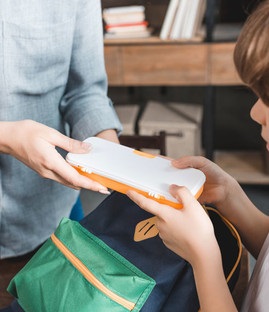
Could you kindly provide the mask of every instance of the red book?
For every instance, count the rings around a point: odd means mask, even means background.
[[[126,27],[126,28],[130,27],[130,28],[134,27],[139,26],[147,27],[148,26],[148,22],[146,21],[142,21],[144,22],[132,23],[126,23],[110,24],[106,25],[105,28],[106,30],[110,30],[116,28]]]

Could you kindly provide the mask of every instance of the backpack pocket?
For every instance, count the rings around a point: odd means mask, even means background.
[[[102,241],[82,227],[79,223],[64,218],[56,231],[27,264],[14,278],[7,289],[17,298],[20,305],[26,312],[37,311],[47,312],[62,311],[93,311],[97,312],[110,311],[140,311],[155,285],[155,281],[113,250]]]

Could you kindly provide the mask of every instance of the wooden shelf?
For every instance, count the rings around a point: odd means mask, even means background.
[[[261,184],[259,185],[269,184],[269,174],[265,174],[265,164],[262,152],[256,151],[215,151],[215,155],[214,160],[220,167],[235,178],[239,183],[244,184]]]
[[[188,42],[169,40],[162,40],[156,37],[151,38],[137,39],[105,40],[105,59],[109,85],[112,86],[152,86],[156,85],[167,86],[198,86],[221,85],[239,85],[243,83],[238,76],[233,63],[233,52],[235,43],[210,43]]]
[[[243,83],[239,77],[234,64],[233,58],[233,54],[235,43],[214,43],[209,45],[208,58],[209,60],[208,65],[209,77],[210,85],[218,86],[235,85],[240,85]]]
[[[146,44],[137,43],[127,44],[121,42],[119,45],[105,45],[105,58],[109,84],[111,86],[156,86],[201,85],[205,85],[210,82],[207,80],[208,48],[207,44],[191,44],[171,43],[171,40],[164,43],[160,40],[152,42],[148,40]]]
[[[160,37],[156,36],[149,36],[151,37],[141,38],[124,38],[112,39],[106,38],[104,41],[105,45],[124,45],[143,44],[141,45],[150,44],[185,44],[200,43],[204,40],[203,39],[202,37],[191,38],[193,39],[187,41],[182,39],[172,39],[174,40],[168,39],[161,39]]]

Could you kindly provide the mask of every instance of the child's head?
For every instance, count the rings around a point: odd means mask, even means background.
[[[236,68],[243,82],[247,84],[268,107],[269,105],[269,0],[264,0],[248,18],[244,25],[237,41],[234,53],[234,60]]]

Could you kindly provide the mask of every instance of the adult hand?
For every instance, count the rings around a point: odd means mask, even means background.
[[[107,188],[98,183],[93,181],[88,178],[81,175],[70,165],[65,160],[57,151],[55,147],[60,147],[68,152],[79,153],[87,153],[91,148],[89,144],[76,140],[70,138],[64,135],[52,128],[31,120],[21,120],[23,121],[9,122],[0,122],[0,129],[1,137],[0,146],[1,152],[11,155],[38,173],[42,177],[54,180],[64,185],[77,189],[84,188],[105,193],[107,192]]]
[[[128,191],[127,195],[143,209],[157,216],[157,221],[156,225],[159,230],[159,235],[160,237],[168,248],[185,259],[193,265],[195,261],[204,255],[210,254],[212,248],[216,248],[216,240],[214,234],[213,226],[207,214],[203,208],[193,196],[187,188],[174,185],[170,186],[170,192],[177,200],[183,204],[183,208],[178,210],[166,205],[160,204],[154,200],[145,197],[133,191]]]

